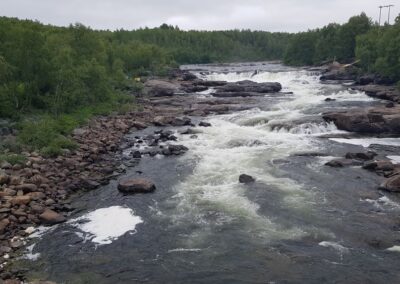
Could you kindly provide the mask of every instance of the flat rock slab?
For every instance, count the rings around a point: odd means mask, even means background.
[[[120,181],[118,185],[118,190],[121,192],[130,194],[139,193],[148,193],[153,192],[156,188],[155,184],[149,180],[141,178],[136,178],[132,179],[125,179]]]
[[[66,221],[66,218],[62,215],[50,209],[46,209],[43,213],[39,215],[39,219],[45,224],[52,225],[64,222]]]

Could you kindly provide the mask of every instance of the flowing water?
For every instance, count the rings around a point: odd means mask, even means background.
[[[338,130],[335,126],[322,120],[321,113],[333,109],[382,104],[362,93],[350,91],[339,85],[320,84],[318,74],[306,70],[289,68],[274,63],[186,66],[202,79],[236,81],[247,79],[259,82],[277,81],[283,85],[285,94],[267,96],[261,100],[258,107],[250,110],[208,117],[212,127],[200,128],[197,140],[184,135],[178,135],[178,143],[187,146],[190,150],[179,158],[167,157],[143,158],[139,166],[129,169],[124,177],[146,176],[158,185],[155,194],[128,196],[120,194],[116,188],[116,180],[98,190],[84,194],[72,204],[79,209],[69,222],[35,235],[22,264],[29,269],[28,275],[32,278],[50,279],[60,283],[400,283],[399,197],[375,190],[383,179],[358,167],[337,169],[324,166],[327,161],[351,151],[361,151],[372,144],[382,144],[378,154],[399,162],[396,146],[400,146],[400,139],[358,137]],[[253,176],[257,181],[250,185],[238,184],[238,176],[244,173]],[[324,102],[327,97],[337,101]],[[143,133],[155,131],[147,128]]]

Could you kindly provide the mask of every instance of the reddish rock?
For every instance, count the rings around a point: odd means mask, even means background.
[[[150,181],[146,179],[138,178],[134,178],[136,179],[126,179],[119,182],[118,186],[118,190],[124,193],[148,193],[154,191],[156,188],[153,182]]]
[[[31,197],[27,195],[22,195],[24,196],[17,196],[13,197],[10,201],[12,205],[25,205],[29,204],[30,200],[31,202]]]
[[[0,234],[2,234],[7,226],[11,223],[10,222],[8,219],[4,219],[0,221]]]
[[[43,213],[39,215],[39,219],[45,224],[52,225],[64,222],[66,221],[66,218],[62,215],[50,209],[46,209]]]
[[[400,175],[396,175],[386,180],[380,187],[380,189],[389,191],[394,192],[400,192]]]
[[[7,184],[9,182],[10,178],[7,174],[3,173],[0,173],[0,185]]]

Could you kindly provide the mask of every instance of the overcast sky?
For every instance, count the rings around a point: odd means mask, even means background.
[[[243,29],[296,32],[323,26],[331,22],[343,23],[351,16],[365,11],[369,17],[377,21],[379,14],[378,5],[396,4],[399,0],[385,0],[379,1],[371,0],[236,0],[96,0],[0,0],[0,15],[20,18],[38,20],[42,22],[62,26],[78,22],[97,29],[133,29],[141,27],[154,27],[166,23],[173,25],[177,25],[182,29],[218,30],[239,28]],[[392,9],[392,22],[399,11],[400,3]],[[382,19],[387,19],[387,9],[383,13]]]

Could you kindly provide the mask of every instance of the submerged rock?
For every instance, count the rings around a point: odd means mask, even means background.
[[[247,184],[255,182],[255,180],[252,176],[245,174],[243,174],[239,176],[239,182],[245,184]]]
[[[363,164],[359,161],[351,159],[346,159],[340,158],[342,159],[335,159],[330,161],[325,164],[327,166],[339,168],[339,167],[352,166],[359,166]]]
[[[124,193],[134,194],[135,193],[146,193],[153,192],[156,188],[155,184],[149,180],[141,178],[136,178],[132,179],[129,179],[121,180],[118,185],[118,190]]]

